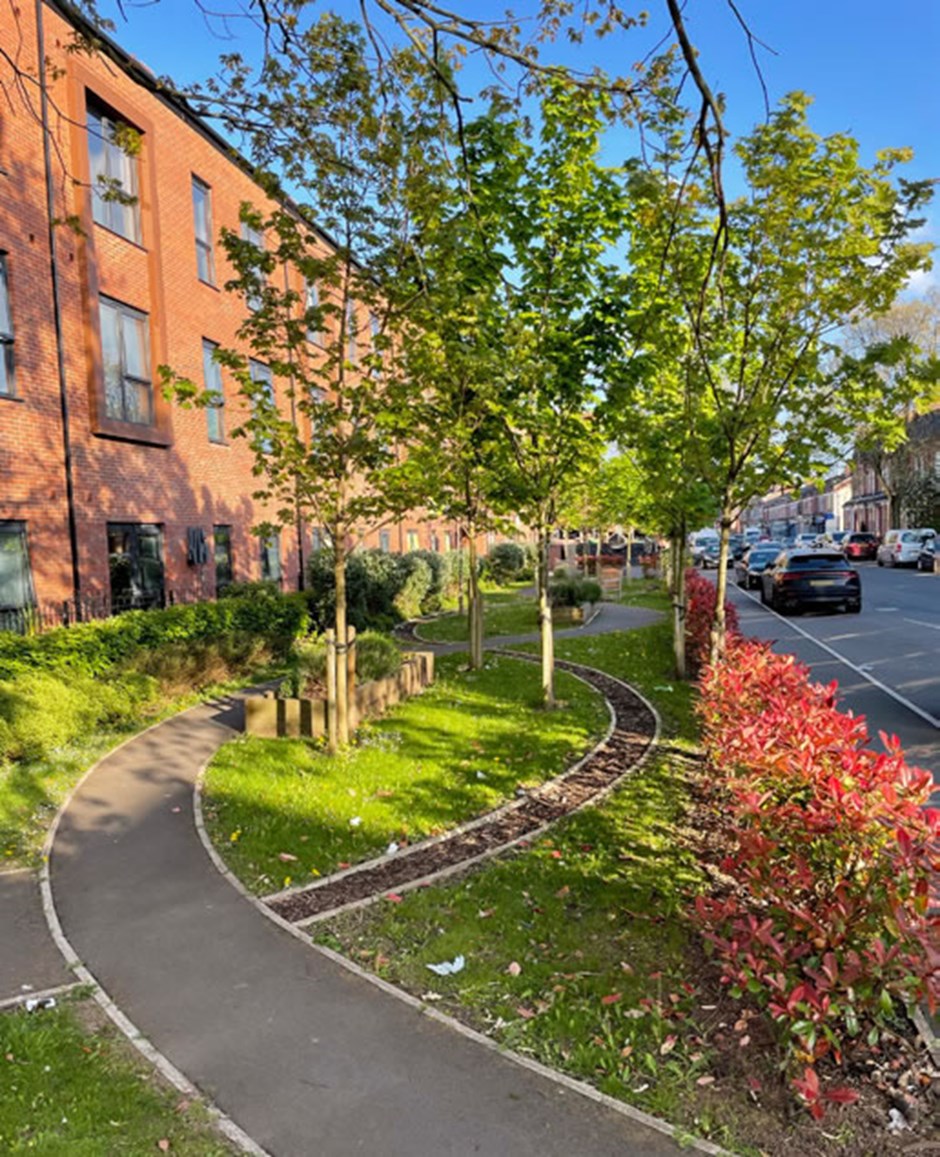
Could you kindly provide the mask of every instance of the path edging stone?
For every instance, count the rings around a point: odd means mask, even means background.
[[[81,961],[63,932],[55,904],[49,868],[55,839],[61,819],[75,795],[100,764],[125,746],[166,723],[202,707],[200,703],[158,722],[127,738],[93,763],[71,789],[57,812],[43,845],[39,880],[43,911],[52,938],[65,960],[67,966],[78,978],[77,983],[88,987],[95,1000],[118,1029],[171,1086],[201,1104],[207,1112],[215,1128],[244,1153],[254,1157],[272,1157],[210,1099],[190,1081],[188,1077],[148,1040],[112,999],[97,979]]]
[[[562,1088],[600,1104],[626,1118],[671,1138],[688,1149],[716,1157],[732,1157],[727,1151],[709,1141],[691,1136],[685,1131],[628,1103],[609,1096],[588,1083],[569,1076],[512,1050],[369,971],[327,946],[314,943],[299,925],[291,923],[270,908],[232,873],[209,839],[202,811],[202,787],[206,771],[211,761],[212,756],[201,765],[195,780],[193,794],[194,821],[197,833],[209,858],[222,877],[263,916],[302,943],[307,950],[315,952],[428,1018]],[[661,721],[658,711],[644,695],[626,682],[604,672],[596,672],[629,688],[651,712],[655,722],[654,739],[630,770],[640,769],[654,749],[661,731]],[[598,793],[589,802],[601,798],[603,793]],[[333,909],[328,915],[336,915],[341,909]],[[537,661],[536,657],[528,655],[529,661]],[[613,790],[619,779],[604,794]],[[416,880],[412,886],[421,886]]]

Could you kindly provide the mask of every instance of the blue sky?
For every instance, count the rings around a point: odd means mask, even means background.
[[[863,161],[871,161],[877,148],[911,146],[916,159],[902,170],[910,178],[940,178],[940,0],[762,0],[738,0],[738,7],[754,34],[776,52],[757,50],[772,105],[789,90],[802,89],[816,98],[810,121],[820,134],[847,130],[860,141]],[[247,19],[209,20],[200,13],[195,0],[168,0],[126,7],[124,19],[113,0],[101,0],[101,12],[115,19],[114,39],[159,74],[169,74],[179,83],[191,82],[211,73],[221,52],[242,51],[249,56],[258,36]],[[729,126],[734,133],[746,132],[763,114],[763,96],[743,34],[725,0],[688,0],[685,11],[690,36],[701,51],[701,67],[715,90],[727,94]],[[566,44],[546,47],[543,57],[587,68],[596,62],[609,71],[624,71],[624,65],[641,58],[668,30],[665,0],[648,0],[649,25],[599,43],[591,39],[579,47]],[[452,0],[452,7],[475,17],[501,15],[507,6],[524,19],[537,10],[537,0]],[[925,236],[940,243],[940,205],[932,205]],[[332,7],[352,16],[359,5],[316,1],[311,11]],[[219,0],[205,6],[231,13],[239,12],[240,0]],[[940,281],[937,270],[921,279],[916,289]],[[482,69],[470,66],[467,80],[484,77]],[[624,153],[633,152],[632,142],[624,141]]]

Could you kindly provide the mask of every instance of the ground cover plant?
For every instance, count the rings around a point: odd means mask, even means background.
[[[227,1157],[235,1152],[211,1126],[204,1108],[162,1085],[152,1069],[138,1058],[91,1002],[78,1001],[31,1014],[21,1010],[0,1014],[0,1151],[11,1154],[28,1153],[74,1157],[99,1157],[103,1154],[179,1153],[192,1157]]]
[[[489,655],[482,671],[465,671],[462,656],[438,658],[435,684],[380,719],[363,727],[358,744],[332,757],[318,744],[303,740],[236,739],[221,749],[207,771],[204,810],[210,834],[234,872],[252,889],[263,894],[310,880],[385,851],[446,830],[513,797],[520,786],[533,785],[559,773],[602,736],[610,720],[600,695],[570,675],[563,679],[564,708],[547,714],[539,706],[538,669],[523,661]]]
[[[65,797],[87,768],[123,738],[211,694],[233,689],[277,673],[295,633],[305,626],[303,602],[270,594],[250,599],[224,599],[215,603],[136,613],[27,638],[0,634],[0,829],[0,865],[35,864],[49,824]]]
[[[887,1110],[883,1096],[869,1087],[860,1104],[834,1108],[821,1127],[799,1110],[783,1073],[777,1032],[748,992],[733,996],[704,952],[698,929],[687,915],[694,898],[711,887],[702,846],[725,838],[721,815],[702,808],[711,774],[702,760],[690,686],[671,679],[673,657],[668,623],[626,633],[568,639],[558,646],[562,656],[628,679],[655,703],[664,724],[660,748],[609,799],[568,818],[528,848],[509,853],[459,878],[315,924],[311,936],[517,1051],[565,1071],[739,1154],[803,1157],[809,1153],[854,1154],[901,1151],[900,1143],[885,1133]],[[464,967],[451,975],[435,976],[427,967],[463,955]]]

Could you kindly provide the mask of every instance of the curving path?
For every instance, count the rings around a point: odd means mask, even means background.
[[[287,927],[267,918],[220,875],[206,854],[193,823],[193,787],[200,768],[240,725],[241,701],[237,698],[205,704],[141,734],[103,760],[80,785],[58,823],[49,866],[50,891],[61,930],[77,957],[139,1031],[263,1149],[280,1157],[340,1157],[362,1152],[380,1157],[436,1157],[487,1154],[493,1157],[586,1157],[675,1154],[681,1150],[657,1121],[588,1096],[531,1065],[516,1063],[487,1043],[301,939]]]

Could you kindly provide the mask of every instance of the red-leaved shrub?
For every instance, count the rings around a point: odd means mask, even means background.
[[[710,638],[717,598],[717,587],[697,571],[691,568],[686,571],[686,609],[685,626],[687,663],[691,674],[696,674],[707,661],[710,653]],[[738,618],[735,606],[726,601],[725,606],[726,631],[729,636],[738,632]]]
[[[897,738],[882,736],[886,752],[872,751],[864,719],[837,710],[834,685],[811,684],[806,668],[760,642],[731,637],[724,658],[702,673],[699,712],[717,793],[734,824],[736,841],[720,866],[737,886],[723,897],[698,897],[694,914],[717,955],[733,995],[746,991],[774,1017],[793,1056],[807,1066],[793,1085],[814,1116],[822,1116],[822,1102],[853,1099],[848,1090],[822,1090],[812,1064],[828,1052],[838,1061],[847,1039],[865,1036],[872,1045],[897,1006],[926,998],[933,1009],[940,998],[940,960],[937,917],[930,915],[930,887],[940,866],[937,850],[940,811],[924,808],[933,789],[931,773],[906,764]]]

